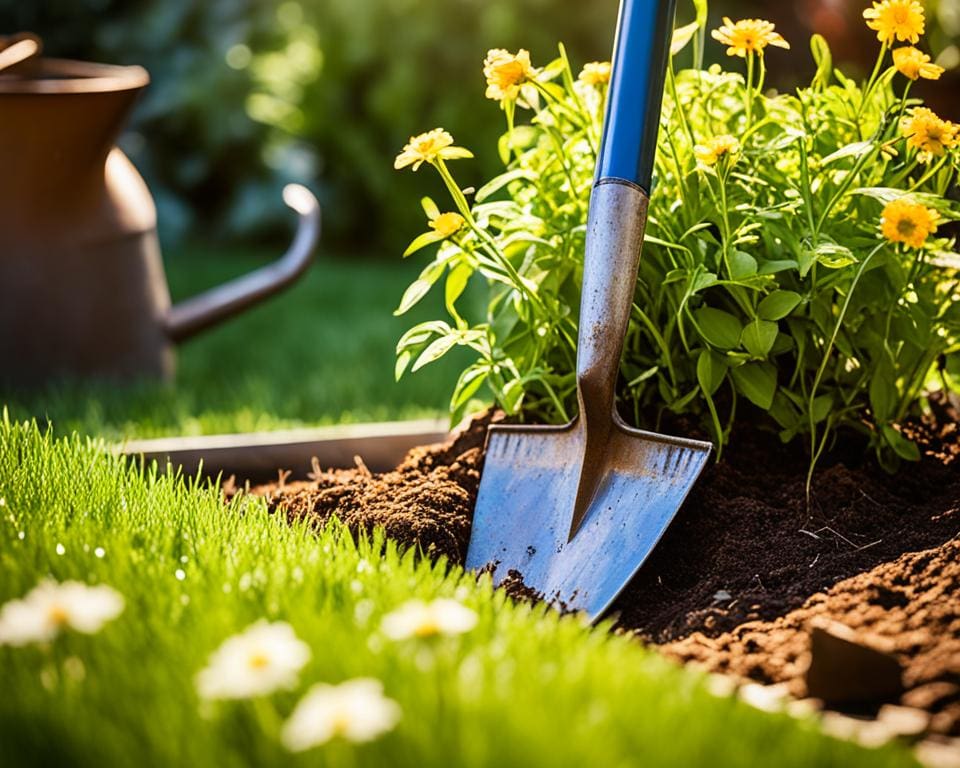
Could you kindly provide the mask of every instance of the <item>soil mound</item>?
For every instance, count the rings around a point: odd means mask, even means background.
[[[800,607],[773,621],[750,621],[712,638],[700,632],[666,644],[660,650],[683,662],[695,662],[709,670],[742,677],[766,684],[786,683],[791,694],[802,699],[810,694],[805,676],[810,663],[810,630],[825,618],[854,631],[854,635],[896,657],[901,666],[903,692],[898,703],[932,712],[929,731],[946,735],[960,735],[960,541],[954,540],[936,548],[908,554],[842,581],[826,591],[813,595]]]
[[[323,526],[334,514],[354,532],[371,533],[375,527],[382,527],[388,536],[403,545],[417,547],[431,557],[445,556],[459,564],[465,555],[482,466],[485,434],[492,417],[488,415],[474,421],[449,443],[414,448],[394,471],[381,474],[371,473],[358,458],[356,469],[323,471],[316,466],[309,481],[283,482],[252,488],[250,492],[265,497],[272,511],[285,514],[290,520],[307,518]]]
[[[903,668],[902,704],[931,712],[930,731],[960,736],[960,432],[953,409],[939,421],[911,424],[904,429],[922,445],[922,459],[891,476],[879,468],[861,442],[839,442],[815,475],[809,505],[805,493],[805,457],[800,447],[783,446],[775,436],[743,428],[721,461],[709,465],[653,554],[612,608],[620,631],[632,632],[678,659],[764,683],[784,683],[797,697],[806,695],[804,672],[808,667],[810,622],[823,619],[885,640]],[[484,438],[492,416],[486,415],[448,443],[416,449],[392,472],[373,475],[359,460],[356,470],[315,471],[310,480],[251,489],[266,497],[272,510],[294,519],[309,518],[322,526],[334,513],[354,531],[369,531],[379,526],[400,543],[460,564],[465,557],[482,466]],[[517,598],[532,599],[534,591],[523,585],[522,574],[512,574],[506,586]]]

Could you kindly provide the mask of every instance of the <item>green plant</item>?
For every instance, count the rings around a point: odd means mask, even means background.
[[[418,766],[457,766],[716,765],[722,768],[755,765],[757,755],[776,751],[778,766],[913,766],[908,746],[894,744],[871,750],[823,736],[816,721],[757,711],[735,697],[710,695],[702,675],[681,669],[629,638],[585,627],[578,618],[511,601],[489,581],[409,552],[401,553],[378,532],[374,540],[355,541],[337,524],[320,531],[269,513],[261,500],[247,496],[224,505],[218,487],[200,486],[169,473],[133,466],[98,443],[78,438],[57,439],[32,423],[14,424],[0,414],[0,677],[0,739],[5,767],[92,766],[103,768],[129,766],[135,754],[137,766]],[[375,677],[402,711],[394,730],[365,745],[339,741],[299,754],[289,751],[281,726],[314,683],[340,683],[358,677]],[[263,619],[287,623],[311,652],[293,688],[245,701],[205,701],[201,675],[222,642]],[[123,597],[123,610],[93,635],[67,629],[46,642],[10,647],[8,606],[47,579],[109,586]],[[454,598],[477,614],[476,625],[459,636],[408,641],[389,616],[412,599]],[[246,677],[235,655],[222,668],[232,688]],[[557,740],[557,722],[563,722],[565,739]]]
[[[801,437],[810,445],[811,469],[840,427],[866,432],[884,466],[918,458],[918,451],[896,425],[917,408],[928,385],[960,389],[960,306],[955,304],[959,261],[947,226],[960,212],[947,196],[958,170],[958,127],[924,109],[908,96],[912,79],[940,77],[921,52],[904,45],[889,53],[898,33],[910,40],[915,29],[889,29],[882,18],[869,22],[883,39],[874,72],[865,84],[856,84],[834,68],[826,42],[815,34],[810,44],[818,68],[811,84],[792,94],[765,93],[765,46],[786,44],[767,22],[729,22],[712,34],[746,63],[727,72],[719,66],[668,71],[647,234],[621,369],[620,403],[638,425],[658,427],[665,414],[692,416],[708,429],[720,451],[740,416],[777,431],[785,442]],[[440,173],[465,224],[451,234],[418,237],[407,253],[442,239],[436,256],[406,293],[397,312],[407,311],[442,278],[451,322],[437,320],[413,326],[398,343],[397,375],[421,368],[457,346],[469,346],[477,355],[455,385],[451,406],[456,417],[484,385],[502,409],[524,419],[559,422],[569,419],[575,406],[575,340],[585,223],[606,87],[598,65],[588,65],[577,80],[561,47],[560,58],[541,69],[488,65],[488,82],[513,78],[519,89],[501,101],[509,126],[498,147],[507,171],[477,190],[470,204],[441,159],[426,158]],[[706,42],[706,4],[700,2],[695,20],[674,32],[673,56],[692,42],[694,62],[700,62]],[[485,318],[469,321],[458,310],[457,300],[474,274],[485,280],[489,299]],[[889,0],[881,8],[901,4],[922,15],[919,3]],[[531,113],[529,124],[515,125],[516,112]]]

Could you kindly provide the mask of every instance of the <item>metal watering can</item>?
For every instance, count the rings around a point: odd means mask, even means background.
[[[171,307],[156,230],[156,208],[146,185],[128,158],[114,144],[135,100],[150,80],[143,67],[106,65],[38,57],[40,40],[28,34],[0,40],[0,363],[0,381],[32,385],[58,376],[167,377],[173,374],[175,344],[273,294],[296,280],[308,265],[321,228],[318,202],[303,186],[288,185],[283,200],[299,215],[298,229],[291,247],[279,261]]]

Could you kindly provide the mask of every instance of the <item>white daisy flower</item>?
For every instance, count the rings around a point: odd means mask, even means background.
[[[384,634],[391,639],[398,640],[413,638],[428,638],[440,635],[458,635],[469,631],[477,624],[477,614],[457,601],[449,599],[436,599],[428,603],[418,600],[410,600],[383,618],[381,628]]]
[[[322,745],[337,737],[353,742],[364,742],[371,741],[394,728],[401,716],[401,710],[396,702],[384,696],[382,684],[377,680],[369,678],[357,678],[338,685],[317,684],[312,687],[298,704],[284,726],[281,735],[281,740],[287,749],[298,752]]]
[[[223,642],[210,657],[207,666],[197,674],[195,682],[198,693],[203,699],[243,699],[265,695],[280,689],[290,689],[296,686],[299,672],[311,657],[309,646],[297,638],[291,626],[284,622],[269,623],[261,620]]]
[[[77,581],[56,582],[50,578],[41,582],[23,598],[5,603],[0,610],[0,645],[22,646],[31,643],[47,642],[53,639],[64,629],[70,629],[87,634],[95,634],[108,621],[118,616],[124,610],[124,599],[118,592],[106,585],[89,586]]]

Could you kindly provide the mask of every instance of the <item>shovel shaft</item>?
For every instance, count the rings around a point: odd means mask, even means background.
[[[648,194],[654,160],[670,34],[674,12],[674,0],[622,0],[608,103],[595,186],[591,197],[585,251],[578,339],[577,372],[580,427],[585,433],[584,454],[569,536],[575,536],[604,477],[605,457],[614,423],[615,389],[624,340],[631,312],[647,212]]]

